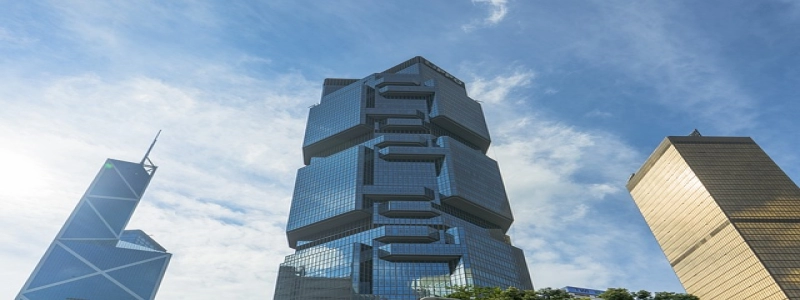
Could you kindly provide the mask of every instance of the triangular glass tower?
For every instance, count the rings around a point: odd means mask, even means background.
[[[56,299],[83,300],[109,299],[122,300],[126,299],[137,300],[154,299],[170,259],[172,255],[141,230],[128,230],[124,229],[150,181],[157,167],[145,156],[141,163],[135,163],[109,159],[104,163],[96,177],[15,299],[20,300],[52,300]]]

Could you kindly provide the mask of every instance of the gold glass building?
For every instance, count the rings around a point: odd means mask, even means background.
[[[800,189],[750,137],[704,137],[695,131],[691,136],[670,136],[663,141],[639,170],[630,179],[626,186],[686,291],[704,300],[727,299],[800,299]]]

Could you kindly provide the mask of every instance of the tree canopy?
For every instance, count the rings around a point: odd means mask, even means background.
[[[634,300],[635,293],[630,293],[627,289],[621,288],[608,288],[606,291],[599,295],[600,298],[607,300]]]
[[[458,287],[454,288],[454,292],[446,296],[450,298],[465,300],[552,300],[556,300],[575,299],[565,291],[560,289],[544,288],[536,291],[530,290],[522,290],[512,287],[504,290],[498,287],[476,287],[468,286],[466,287]]]
[[[669,292],[656,292],[655,295],[645,290],[641,290],[637,292],[630,292],[626,289],[622,288],[610,288],[598,296],[602,299],[609,300],[699,300],[699,297],[689,294]]]
[[[560,289],[544,288],[535,291],[531,290],[522,290],[512,287],[504,289],[497,287],[484,287],[462,286],[453,288],[453,292],[445,297],[463,300],[554,300],[581,299],[581,297],[575,297]],[[700,300],[695,295],[670,292],[657,292],[654,294],[645,290],[641,290],[637,292],[631,292],[623,288],[610,288],[598,296],[602,299],[607,300]]]

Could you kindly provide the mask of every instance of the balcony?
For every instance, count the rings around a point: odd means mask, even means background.
[[[392,225],[382,226],[383,231],[382,236],[374,239],[384,243],[431,243],[439,240],[439,231],[431,227],[427,226]]]
[[[439,261],[444,262],[459,259],[465,251],[462,245],[452,244],[413,244],[395,243],[383,246],[379,248],[379,258],[389,261],[399,262],[402,261]]]
[[[421,84],[421,79],[419,75],[415,74],[382,74],[376,79],[375,84],[376,88],[380,88],[387,85],[406,86],[411,86],[409,85],[417,86]]]
[[[434,191],[426,187],[412,186],[406,186],[384,185],[380,186],[372,185],[366,185],[362,187],[363,196],[376,200],[393,200],[397,199],[421,201],[429,201],[435,199]]]
[[[378,211],[381,215],[392,218],[413,217],[424,217],[431,218],[439,215],[439,213],[433,210],[429,202],[415,201],[388,201],[379,204]]]
[[[388,146],[379,150],[380,159],[389,160],[404,159],[434,161],[442,158],[446,156],[449,150],[445,148],[433,147],[419,147],[397,146]]]
[[[435,92],[436,87],[420,86],[406,86],[388,85],[380,88],[378,91],[383,97],[390,96],[414,96],[423,97],[433,95]]]
[[[388,118],[379,122],[380,130],[420,130],[425,128],[423,120],[415,118]]]

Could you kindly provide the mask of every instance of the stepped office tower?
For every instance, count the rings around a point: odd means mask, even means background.
[[[310,109],[303,148],[306,166],[298,171],[287,229],[288,244],[297,251],[288,256],[280,268],[274,299],[369,299],[416,300],[424,296],[447,294],[449,285],[470,285],[533,288],[522,251],[512,246],[506,233],[513,220],[497,163],[484,154],[491,143],[480,104],[467,96],[463,82],[420,56],[382,72],[360,79],[325,79],[321,102]]]
[[[62,299],[74,300],[127,299],[136,300],[153,299],[172,255],[141,230],[128,230],[124,229],[156,170],[146,155],[140,164],[110,159],[106,160],[96,177],[15,299],[20,300],[44,300]]]
[[[764,152],[753,140],[747,137],[704,137],[695,132],[692,136],[666,138],[629,182],[627,187],[686,291],[704,299],[800,299],[800,190]]]

